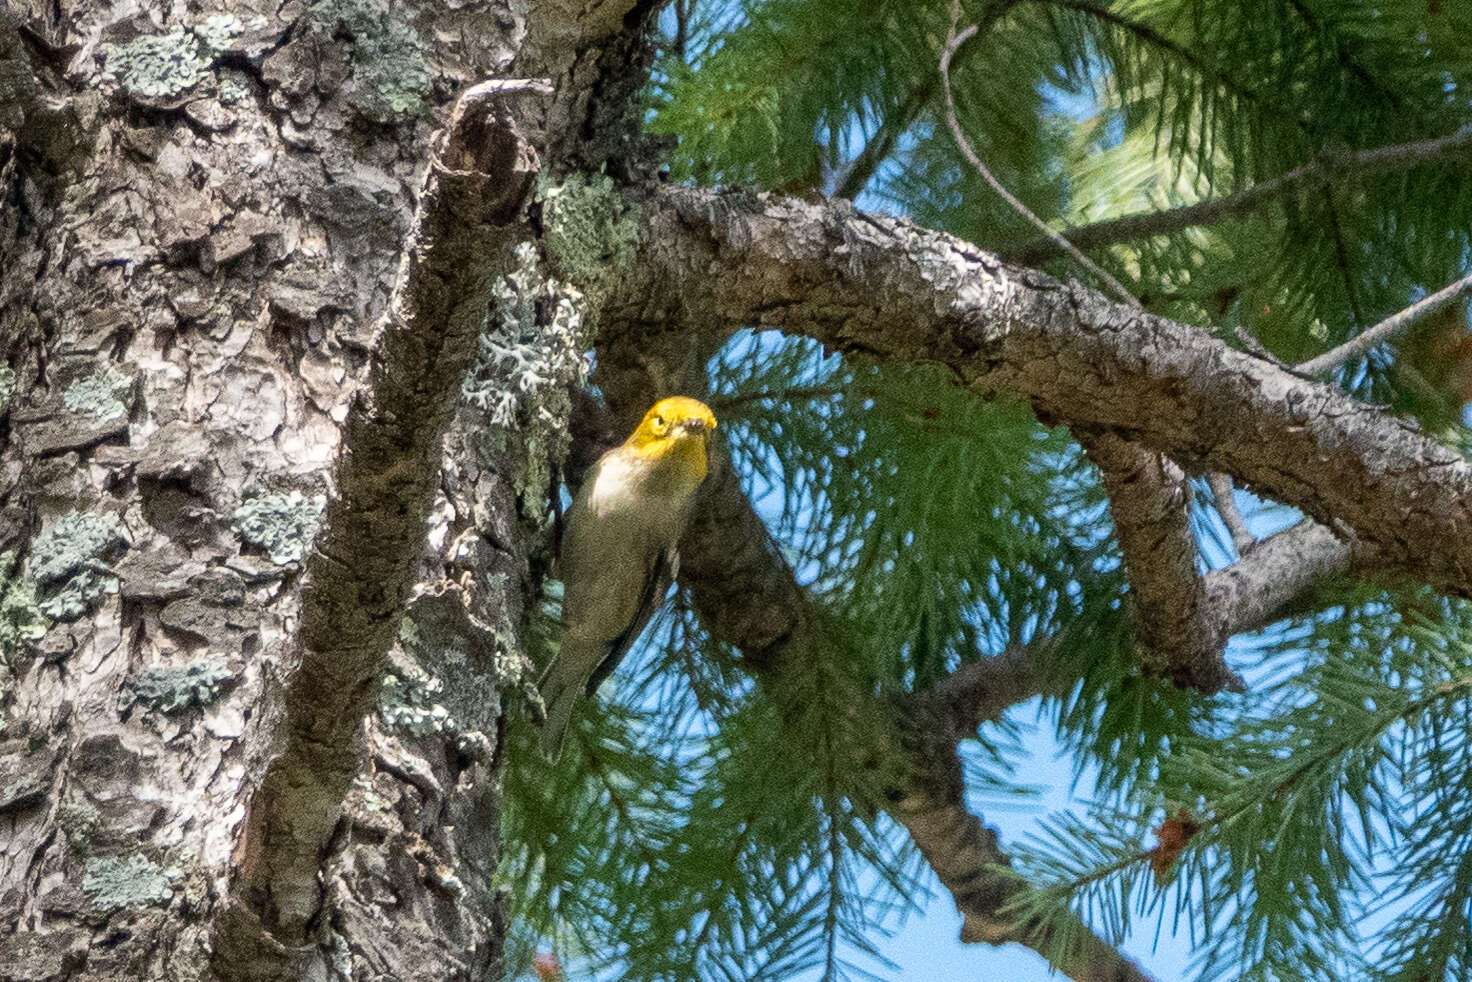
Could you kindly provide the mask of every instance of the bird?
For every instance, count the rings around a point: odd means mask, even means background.
[[[607,452],[591,467],[566,514],[560,561],[563,596],[560,645],[538,686],[546,710],[541,739],[545,753],[555,762],[580,697],[592,695],[631,647],[661,603],[677,572],[677,545],[708,469],[708,443],[718,424],[712,412],[701,400],[675,395],[656,402],[623,444]]]

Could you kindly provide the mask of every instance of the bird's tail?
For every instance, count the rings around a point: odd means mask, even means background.
[[[546,712],[546,717],[542,730],[542,748],[547,757],[555,763],[559,758],[565,736],[582,690],[582,685],[571,685],[554,674],[545,680],[541,694]]]

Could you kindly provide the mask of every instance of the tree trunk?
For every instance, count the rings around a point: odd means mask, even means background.
[[[439,138],[453,99],[474,82],[518,74],[566,80],[594,33],[621,34],[629,6],[546,12],[541,36],[523,6],[494,0],[412,4],[351,0],[236,0],[218,13],[183,4],[10,0],[0,16],[0,356],[0,697],[0,978],[17,980],[255,978],[499,979],[506,918],[495,888],[502,691],[523,681],[520,649],[534,569],[541,560],[548,448],[522,438],[529,408],[506,359],[476,362],[477,342],[518,304],[540,311],[541,297],[505,286],[532,234],[524,206],[537,156],[530,146],[549,112],[575,133],[597,133],[579,118],[620,116],[584,93],[596,80],[499,90]],[[566,369],[539,398],[562,407],[582,356],[564,332],[521,339]],[[478,399],[461,402],[461,379],[474,363]],[[627,79],[632,47],[615,49]]]

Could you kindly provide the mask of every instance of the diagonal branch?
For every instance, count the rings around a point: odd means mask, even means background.
[[[1380,568],[1374,550],[1353,541],[1344,541],[1322,526],[1307,519],[1258,543],[1248,555],[1224,569],[1210,572],[1204,578],[1204,619],[1224,638],[1259,630],[1287,617],[1316,610],[1315,595],[1326,581],[1337,576],[1373,575]],[[911,696],[916,711],[935,715],[955,740],[969,738],[982,723],[998,719],[1007,708],[1038,696],[1053,697],[1063,696],[1078,679],[1065,660],[1061,637],[1051,636],[1012,646],[997,654],[963,665],[930,688]]]
[[[1197,566],[1196,546],[1189,521],[1190,490],[1184,472],[1164,455],[1135,446],[1109,433],[1080,434],[1080,438],[1104,477],[1116,530],[1135,595],[1147,673],[1169,677],[1178,685],[1211,694],[1227,687],[1240,692],[1244,683],[1223,661],[1224,639],[1202,616],[1204,593]],[[964,135],[956,114],[949,67],[954,53],[978,28],[957,32],[961,11],[960,0],[952,0],[949,34],[939,64],[948,126],[959,149],[980,175],[1008,204],[1110,287],[1125,304],[1139,309],[1140,303],[1119,282],[1046,225],[994,177]]]
[[[1205,582],[1208,603],[1225,637],[1258,630],[1285,617],[1315,610],[1314,594],[1327,579],[1336,576],[1370,576],[1384,569],[1376,550],[1347,535],[1341,538],[1324,526],[1310,520],[1304,520],[1257,543],[1246,556],[1226,568],[1208,573]]]
[[[966,810],[955,736],[945,724],[946,715],[977,708],[981,702],[958,690],[956,702],[913,702],[913,722],[904,735],[874,733],[873,740],[901,755],[900,780],[884,787],[883,797],[895,818],[905,825],[964,915],[963,940],[996,944],[1016,942],[1061,958],[1054,964],[1078,982],[1112,979],[1149,980],[1114,948],[1079,923],[1076,934],[1083,942],[1062,953],[1055,939],[1024,924],[1009,924],[1002,909],[1026,885],[1008,871],[994,834]],[[817,645],[807,596],[744,493],[730,464],[718,460],[698,499],[690,526],[681,542],[680,579],[710,635],[740,651],[742,665],[779,700],[812,691],[816,677],[841,686],[845,680],[824,676],[812,658]],[[630,373],[615,371],[599,378],[615,406],[646,399],[646,389]],[[1002,700],[1020,700],[1029,694],[1035,675],[1020,661],[1014,665],[1017,688],[1004,693],[994,689],[989,705],[1000,713]],[[607,431],[596,405],[583,400],[574,419],[575,429],[598,442],[597,434]],[[855,686],[835,701],[854,707],[872,697]],[[621,352],[602,349],[599,354],[607,361],[619,362]],[[590,457],[592,447],[577,452],[578,458]],[[618,343],[605,331],[605,344]]]
[[[267,938],[266,947],[301,945],[310,931],[321,905],[320,865],[359,761],[360,736],[422,552],[426,518],[437,482],[442,442],[496,275],[512,268],[511,246],[523,237],[523,210],[539,160],[523,133],[527,127],[520,101],[551,91],[545,82],[512,80],[483,83],[466,91],[435,143],[401,273],[363,385],[354,396],[333,478],[337,493],[327,506],[327,527],[307,563],[300,633],[300,665],[286,683],[284,745],[252,801],[230,913],[221,919],[215,947],[217,964],[228,977],[240,970],[234,959]]]
[[[1472,289],[1472,275],[1469,275],[1393,314],[1350,340],[1329,351],[1297,365],[1294,370],[1310,376],[1324,375],[1353,358],[1367,353],[1377,345],[1396,339],[1417,322],[1453,303]]]
[[[1151,976],[1071,914],[1067,942],[1041,927],[1004,914],[1029,887],[1011,868],[997,841],[996,833],[966,808],[960,761],[953,744],[941,743],[911,756],[927,764],[927,771],[912,776],[909,792],[889,810],[905,826],[924,858],[953,897],[963,917],[961,941],[999,945],[1015,941],[1046,954],[1055,968],[1076,982],[1150,982]]]
[[[891,116],[885,118],[843,175],[834,193],[840,198],[853,199],[861,193],[880,166],[893,150],[900,137],[913,124],[923,109],[937,94],[938,80],[928,79],[912,90]]]
[[[1401,171],[1423,164],[1472,156],[1472,125],[1447,136],[1353,152],[1339,158],[1312,161],[1236,193],[1169,210],[1138,213],[1066,230],[1061,234],[1078,249],[1086,250],[1177,232],[1187,228],[1253,215],[1302,185],[1341,175],[1365,176]],[[1063,255],[1063,250],[1050,238],[1040,238],[1020,245],[1001,249],[1001,257],[1022,265],[1035,265]]]
[[[1245,521],[1235,502],[1234,486],[1230,477],[1224,474],[1212,473],[1205,478],[1212,493],[1216,509],[1226,527],[1239,557],[1245,554],[1256,545],[1256,539],[1247,526]]]
[[[1135,601],[1146,674],[1168,677],[1178,686],[1211,694],[1226,688],[1241,692],[1244,683],[1224,662],[1225,637],[1209,611],[1188,509],[1191,492],[1186,474],[1167,458],[1107,432],[1094,433],[1081,429],[1074,431],[1091,459],[1099,467]]]
[[[893,150],[898,140],[915,122],[928,105],[940,94],[940,77],[928,74],[911,90],[893,114],[884,119],[845,173],[835,192],[836,196],[848,199],[856,198],[865,188],[876,171]],[[997,0],[986,5],[978,30],[984,37],[994,25],[1023,0]],[[954,62],[958,66],[967,59],[958,52]]]
[[[1011,873],[993,831],[967,809],[955,745],[984,721],[998,718],[1008,707],[1038,695],[1061,695],[1076,681],[1060,660],[1057,639],[1010,647],[1001,654],[964,666],[930,690],[905,699],[905,715],[914,721],[899,742],[904,780],[887,794],[889,812],[904,826],[963,914],[963,941],[997,943],[1017,942],[1053,956],[1062,972],[1077,980],[1147,980],[1148,975],[1079,922],[1074,947],[1060,952],[1056,939],[1004,915],[1027,885]],[[727,466],[715,470],[682,544],[682,584],[691,591],[704,624],[715,637],[736,647],[761,685],[781,687],[812,667],[804,654],[811,649],[806,596]],[[1212,614],[1233,630],[1249,630],[1269,622],[1283,605],[1299,601],[1323,574],[1349,571],[1352,551],[1320,527],[1305,524],[1266,540],[1245,560],[1205,579]],[[573,423],[587,446],[576,455],[583,460],[615,437],[602,409],[584,400]],[[631,377],[615,377],[609,394],[615,401],[643,398]],[[1287,568],[1294,557],[1315,555],[1321,560],[1297,571]],[[605,344],[619,344],[616,329],[605,332]]]
[[[1472,464],[1408,424],[1337,390],[1236,350],[1194,328],[1110,302],[1093,291],[1006,264],[958,239],[898,219],[858,214],[847,204],[681,188],[657,188],[643,204],[639,259],[609,299],[608,312],[617,323],[689,323],[716,330],[755,324],[805,334],[838,351],[947,366],[958,384],[984,396],[1028,399],[1044,419],[1108,430],[1167,454],[1192,470],[1229,472],[1260,493],[1292,505],[1321,522],[1378,548],[1383,564],[1457,596],[1472,596]]]

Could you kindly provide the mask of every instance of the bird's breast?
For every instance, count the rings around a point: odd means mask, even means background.
[[[620,455],[611,455],[602,461],[592,475],[586,505],[589,518],[594,522],[611,523],[646,533],[645,538],[663,545],[672,544],[683,524],[691,497],[691,491],[677,483],[660,480],[659,470],[645,462],[628,460]]]

